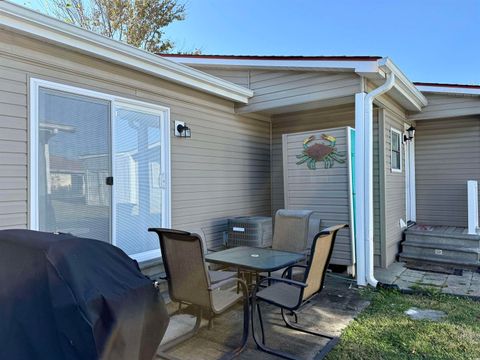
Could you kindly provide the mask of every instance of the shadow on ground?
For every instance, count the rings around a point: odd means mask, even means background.
[[[326,280],[325,290],[306,306],[299,317],[299,323],[305,325],[329,335],[340,335],[341,331],[368,305],[368,301],[362,298],[354,284],[350,281],[329,276]],[[213,328],[208,330],[206,321],[197,335],[167,353],[181,359],[218,359],[225,353],[231,350],[238,345],[241,337],[243,319],[242,306],[239,304],[231,311],[214,319]],[[264,316],[267,346],[289,352],[302,359],[313,359],[326,343],[326,339],[285,328],[278,308],[263,304],[261,309]],[[275,359],[276,357],[257,350],[250,331],[250,336],[247,349],[237,359]]]

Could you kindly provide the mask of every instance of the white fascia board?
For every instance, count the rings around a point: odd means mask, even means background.
[[[366,61],[356,61],[338,60],[334,61],[326,60],[278,60],[244,59],[203,58],[181,57],[183,56],[173,57],[167,57],[176,62],[188,65],[195,65],[204,67],[243,68],[274,69],[286,69],[317,71],[352,71],[360,74],[367,73],[375,73],[380,71],[376,60]]]
[[[98,58],[130,68],[170,81],[209,93],[227,99],[242,103],[248,103],[248,99],[253,96],[253,91],[232,83],[170,60],[123,43],[75,26],[18,5],[5,1],[0,1],[0,28],[16,32],[57,45],[64,47]]]
[[[395,88],[407,99],[413,104],[418,111],[421,111],[422,107],[426,106],[428,102],[426,98],[418,89],[407,77],[390,59],[391,58],[386,57],[379,60],[378,62],[380,67],[386,71],[384,72],[391,72],[395,75],[396,81]]]
[[[480,89],[475,88],[463,87],[458,87],[436,86],[432,86],[420,85],[416,88],[423,93],[439,93],[455,95],[475,95],[480,96]]]

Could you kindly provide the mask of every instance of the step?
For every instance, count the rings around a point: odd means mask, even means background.
[[[439,235],[423,232],[406,230],[405,233],[405,237],[406,241],[420,242],[424,244],[437,245],[435,246],[447,245],[470,248],[480,248],[480,239],[477,239],[476,236],[471,236],[465,235],[465,237],[459,236],[446,236],[443,234],[437,234]]]
[[[434,229],[430,231],[422,229],[416,229],[415,227],[411,227],[404,231],[406,234],[417,235],[428,236],[448,238],[455,239],[464,239],[475,240],[480,241],[480,234],[471,234],[465,233],[451,232],[443,231]]]
[[[478,263],[480,259],[480,248],[472,248],[452,246],[453,245],[438,244],[434,245],[430,244],[425,244],[421,242],[416,242],[408,240],[402,243],[402,249],[404,254],[411,254],[422,257],[443,258],[453,261],[465,261],[473,263],[477,262]]]
[[[424,263],[428,263],[458,267],[462,267],[470,269],[476,270],[480,268],[480,262],[470,262],[466,261],[454,260],[444,258],[423,256],[418,256],[414,254],[406,254],[402,252],[399,256],[399,261],[407,262],[411,261]]]

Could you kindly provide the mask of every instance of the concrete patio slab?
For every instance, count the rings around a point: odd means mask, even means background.
[[[341,331],[368,305],[368,301],[364,300],[352,280],[335,278],[328,276],[326,280],[326,286],[322,293],[306,306],[299,317],[299,323],[330,335],[340,335]],[[209,330],[205,323],[196,336],[171,350],[168,354],[180,359],[214,359],[218,358],[238,345],[240,339],[243,319],[241,303],[231,311],[214,319],[213,328]],[[278,309],[268,305],[262,305],[262,313],[264,314],[265,328],[267,336],[267,345],[288,352],[305,359],[313,359],[328,341],[323,338],[298,332],[285,327]],[[250,333],[250,337],[247,349],[237,358],[242,359],[273,359],[277,357],[258,351]]]

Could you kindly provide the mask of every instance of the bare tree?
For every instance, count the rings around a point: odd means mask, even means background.
[[[174,21],[180,21],[185,19],[185,5],[176,0],[45,0],[47,12],[60,19],[111,38],[125,42],[139,48],[156,53],[173,51],[174,43],[165,37],[164,28]]]

